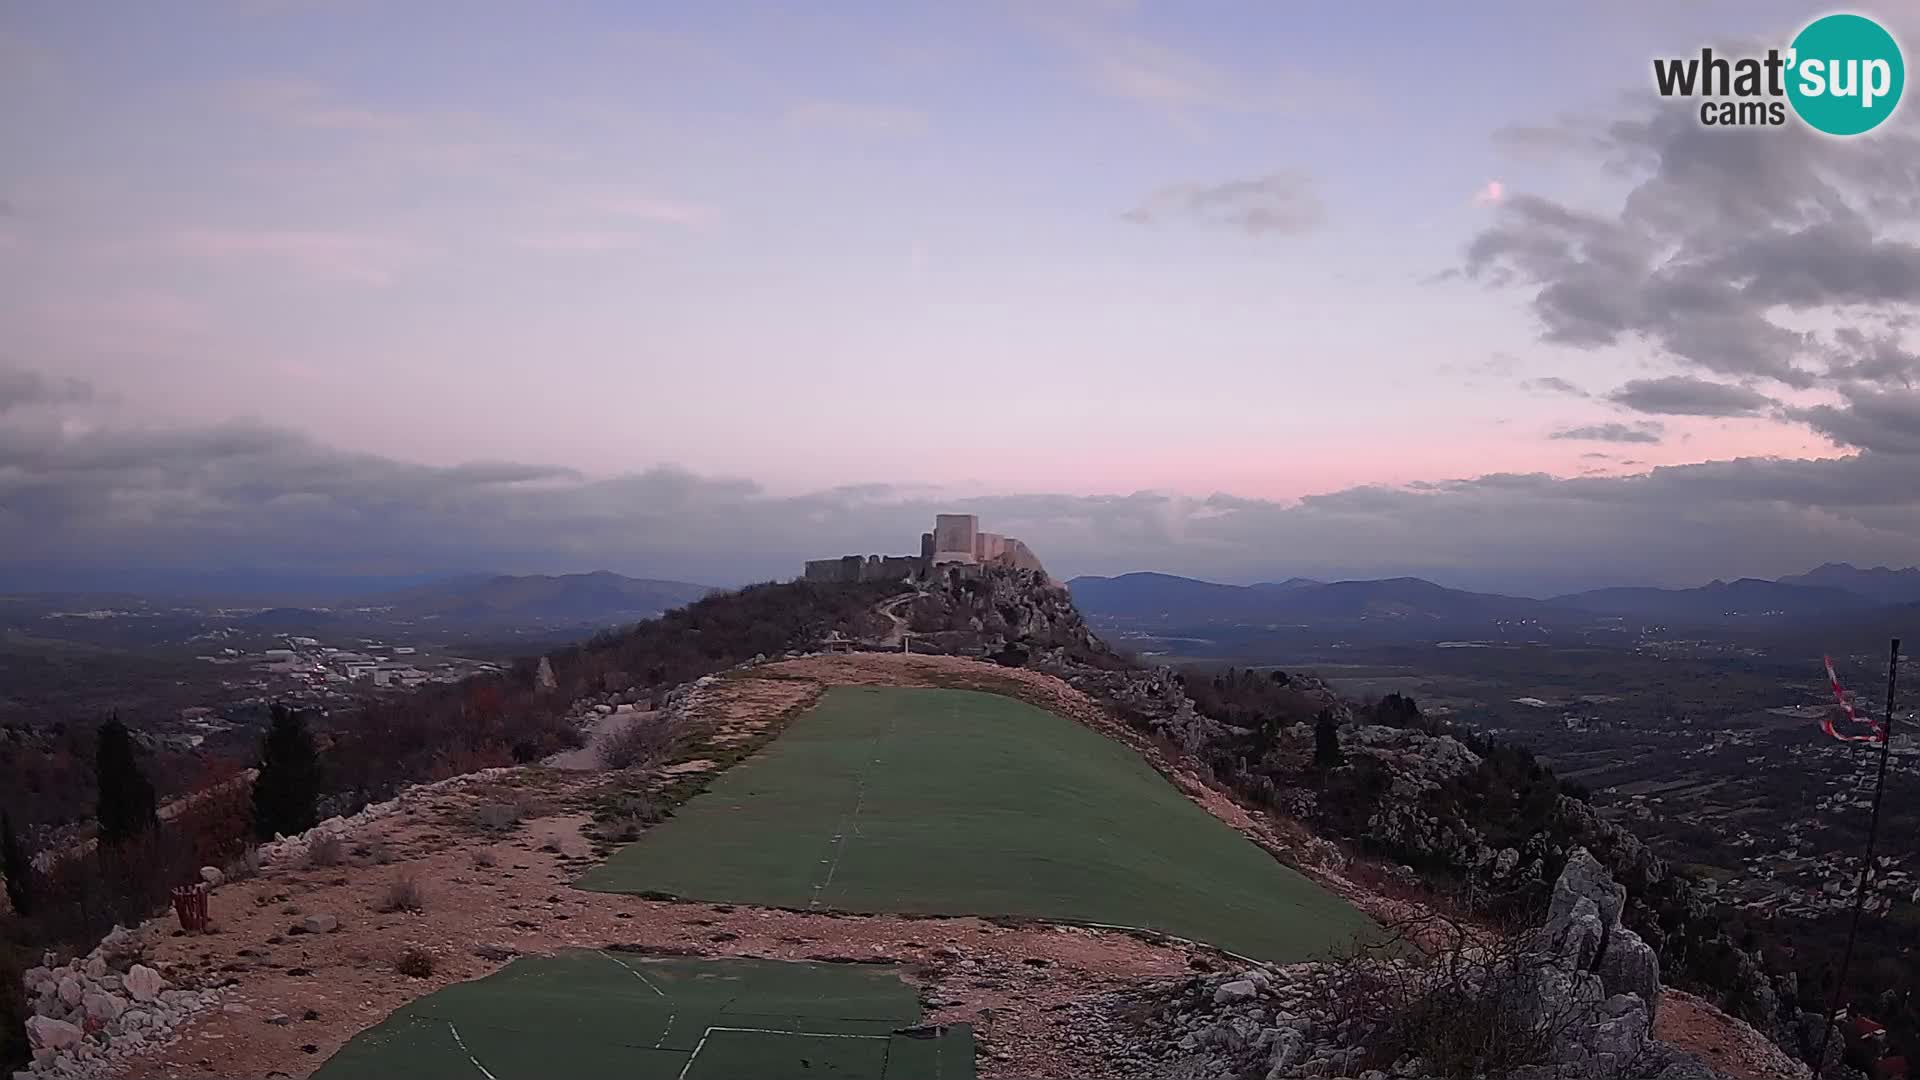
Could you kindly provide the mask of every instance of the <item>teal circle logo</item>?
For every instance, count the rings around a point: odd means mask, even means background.
[[[1816,20],[1802,29],[1792,42],[1787,94],[1799,117],[1818,131],[1837,136],[1857,135],[1877,127],[1894,112],[1904,89],[1904,61],[1898,44],[1889,32],[1871,19],[1855,14],[1832,14]]]

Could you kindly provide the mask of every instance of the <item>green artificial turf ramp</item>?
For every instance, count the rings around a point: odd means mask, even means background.
[[[802,909],[1030,917],[1150,929],[1205,942],[1256,958],[1287,962],[1318,955],[1372,928],[1362,914],[1301,876],[1190,801],[1128,748],[1076,723],[1003,696],[959,690],[835,688],[760,754],[721,775],[711,787],[578,882],[581,888]]]
[[[973,1080],[972,1032],[964,1026],[921,1029],[917,992],[893,974],[877,967],[734,959],[652,959],[622,952],[582,951],[547,957],[523,957],[488,978],[452,986],[403,1007],[341,1048],[315,1075],[316,1080],[472,1080],[487,1075],[499,1080],[716,1080],[723,1078],[893,1080],[904,1077]]]

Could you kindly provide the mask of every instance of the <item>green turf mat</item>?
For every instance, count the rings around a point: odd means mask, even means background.
[[[559,1076],[597,1080],[691,1080],[701,1077],[841,1077],[864,1080],[910,1075],[972,1080],[972,1032],[964,1026],[940,1029],[932,1039],[897,1035],[920,1022],[917,992],[886,968],[741,959],[659,959],[612,951],[577,951],[550,957],[523,957],[488,978],[452,986],[405,1006],[343,1047],[314,1075],[321,1080],[473,1080],[490,1074],[496,1080],[542,1080]],[[920,1073],[889,1071],[896,1041],[903,1059],[926,1064]]]
[[[835,688],[762,753],[721,775],[708,790],[579,881],[581,888],[617,892],[657,891],[690,899],[841,911],[1024,916],[1151,929],[1206,942],[1261,959],[1293,961],[1324,953],[1373,928],[1362,914],[1286,866],[1188,800],[1128,748],[1071,721],[1000,695],[954,690]]]
[[[685,1080],[851,1080],[855,1078],[881,1080],[885,1074],[889,1038],[810,1036],[729,1030],[712,1031],[694,1055]]]

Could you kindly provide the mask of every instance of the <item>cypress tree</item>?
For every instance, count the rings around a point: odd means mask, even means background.
[[[1337,732],[1338,723],[1331,709],[1323,709],[1316,717],[1314,733],[1315,739],[1314,761],[1317,768],[1324,770],[1335,768],[1344,763],[1344,756],[1339,744]]]
[[[321,784],[320,765],[316,747],[302,715],[280,704],[272,706],[272,723],[263,741],[260,765],[253,792],[255,833],[262,840],[271,840],[276,834],[293,835],[308,830],[317,823],[317,805]]]
[[[130,732],[115,715],[99,728],[96,756],[97,814],[101,842],[109,845],[118,844],[158,825],[155,790],[138,765]]]
[[[14,830],[9,816],[0,811],[0,873],[4,873],[8,899],[15,913],[21,916],[31,915],[34,901],[31,862]]]

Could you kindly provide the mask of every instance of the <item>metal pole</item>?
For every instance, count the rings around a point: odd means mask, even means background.
[[[1831,991],[1818,1051],[1812,1064],[1815,1078],[1824,1075],[1827,1051],[1840,1001],[1844,990],[1857,935],[1864,909],[1868,882],[1872,870],[1878,827],[1891,746],[1894,706],[1901,641],[1896,637],[1891,644],[1881,749],[1867,843],[1856,886],[1856,894],[1848,937],[1837,979]]]

